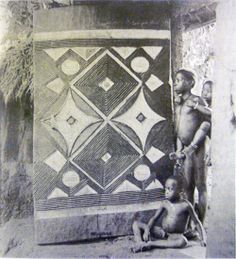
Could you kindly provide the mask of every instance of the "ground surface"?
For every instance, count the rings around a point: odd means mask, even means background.
[[[39,246],[34,243],[34,236],[33,219],[29,218],[25,219],[12,220],[5,225],[0,231],[1,256],[14,258],[15,257],[42,258],[96,258],[170,258],[204,258],[206,249],[200,246],[199,242],[191,242],[189,246],[183,249],[154,249],[150,251],[134,254],[130,251],[130,247],[133,246],[133,237],[122,237],[98,241],[68,244],[52,245],[44,245]]]

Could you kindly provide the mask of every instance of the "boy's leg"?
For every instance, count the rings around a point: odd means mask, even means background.
[[[132,226],[134,237],[134,241],[138,243],[143,242],[142,235],[147,225],[146,224],[139,221],[134,221],[133,225]]]
[[[151,229],[151,237],[154,239],[163,239],[167,238],[168,234],[167,236],[167,233],[163,230],[164,229],[158,226],[153,226]]]
[[[205,154],[205,151],[204,144],[200,146],[199,149],[194,157],[194,176],[197,189],[198,189],[199,201],[198,207],[199,211],[199,218],[202,223],[203,223],[205,216],[207,205],[207,177],[204,158]]]
[[[153,247],[160,248],[181,248],[185,247],[188,243],[187,239],[181,234],[169,234],[169,237],[166,239],[162,240],[150,241],[146,243],[143,243],[142,246],[134,248],[133,251],[134,252],[139,252],[147,250]]]
[[[193,205],[194,197],[194,193],[195,185],[193,171],[193,158],[194,154],[190,155],[187,154],[183,164],[183,173],[185,182],[184,183],[184,188],[187,200],[190,201]]]

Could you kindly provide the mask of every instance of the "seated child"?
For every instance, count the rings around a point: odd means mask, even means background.
[[[130,249],[134,252],[134,253],[150,249],[151,247],[166,248],[183,248],[189,243],[184,235],[185,231],[186,233],[189,218],[192,218],[195,223],[201,238],[201,245],[204,246],[206,245],[206,235],[202,225],[197,216],[190,202],[186,200],[181,198],[182,186],[181,182],[179,177],[175,176],[170,176],[167,180],[165,184],[165,195],[166,199],[159,202],[157,209],[153,217],[149,220],[148,225],[138,221],[133,222],[133,227],[134,239],[137,245]],[[162,215],[163,215],[162,221],[160,226],[155,225],[156,220]]]

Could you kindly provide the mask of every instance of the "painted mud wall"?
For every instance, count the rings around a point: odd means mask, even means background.
[[[168,14],[154,18],[154,13],[160,12],[163,6],[158,4],[153,5],[137,4],[131,12],[130,5],[117,5],[116,16],[105,23],[99,19],[101,14],[110,17],[113,8],[108,4],[101,9],[101,5],[83,6],[38,12],[35,17],[35,94],[34,169],[35,183],[34,187],[36,231],[37,240],[41,243],[58,242],[125,234],[131,234],[131,223],[136,216],[134,212],[151,209],[155,199],[163,199],[163,185],[166,179],[172,172],[172,164],[169,160],[168,154],[174,149],[171,101],[171,89],[169,85],[169,19]],[[133,20],[121,25],[121,21],[126,20],[126,12],[130,12]],[[58,16],[64,16],[63,23],[54,25]],[[138,19],[140,12],[148,16]],[[114,224],[117,220],[121,224]],[[148,30],[155,27],[154,31]]]
[[[8,160],[3,160],[3,154],[5,150],[4,143],[9,142],[5,136],[9,136],[8,139],[14,139],[12,128],[17,128],[17,132],[23,132],[19,135],[24,137],[14,141],[14,147],[7,149],[11,154],[19,143],[24,143],[25,150],[32,150],[32,106],[28,98],[25,111],[21,111],[22,116],[20,116],[22,123],[26,122],[27,127],[18,128],[18,125],[15,123],[19,117],[16,112],[21,110],[26,101],[22,99],[19,103],[13,99],[10,105],[6,106],[2,99],[1,112],[4,112],[1,118],[5,118],[4,121],[8,121],[8,127],[3,127],[1,142],[1,150],[2,164],[1,168],[7,168],[2,171],[2,178],[1,188],[4,190],[1,199],[1,209],[5,216],[4,221],[12,217],[23,217],[28,215],[32,215],[33,210],[31,182],[32,170],[31,155],[21,160],[17,156],[12,160],[10,155]],[[208,257],[220,257],[221,255],[225,257],[234,257],[234,196],[229,200],[233,203],[228,203],[228,197],[233,194],[235,183],[232,181],[234,173],[232,170],[232,164],[226,167],[225,163],[222,162],[222,157],[235,156],[232,144],[234,138],[231,130],[228,135],[222,129],[223,137],[217,147],[216,152],[220,149],[223,153],[216,157],[219,159],[218,167],[220,178],[215,178],[216,191],[212,193],[216,196],[213,216],[215,219],[212,223],[211,232],[212,238],[208,239],[209,249]],[[230,9],[234,13],[233,0],[229,8],[226,3],[222,10],[221,17],[218,13],[218,24],[222,24],[226,20],[225,26],[222,30],[222,34],[228,30],[230,31],[226,34],[233,38],[225,39],[222,44],[227,41],[225,56],[229,57],[227,49],[230,45],[233,49],[232,41],[234,41],[233,30],[229,25],[233,19],[233,15],[228,15]],[[173,68],[180,66],[181,57],[177,58],[175,53],[181,49],[181,35],[183,28],[178,19],[176,22],[176,15],[172,21],[172,39],[177,39],[172,46],[172,60]],[[29,168],[22,176],[19,169],[19,160],[23,167]],[[230,139],[227,151],[223,141],[227,135]],[[231,102],[227,101],[228,105],[223,112],[232,112]],[[218,207],[217,199],[221,201],[218,203],[223,206],[220,211],[228,210],[228,213],[220,213]],[[224,118],[218,118],[218,125],[223,125],[225,121]],[[220,174],[221,171],[227,172],[230,180],[226,180],[225,174]],[[6,108],[11,115],[7,116],[12,118],[7,120],[6,112]],[[227,122],[231,129],[232,124],[230,119],[227,118]],[[227,165],[235,159],[231,157],[227,162]],[[216,96],[222,97],[222,92]],[[214,229],[219,224],[221,228]],[[226,85],[223,79],[221,84]],[[27,192],[24,191],[27,185]],[[222,89],[223,95],[226,93]],[[224,245],[226,240],[228,245]],[[220,185],[223,181],[224,186]],[[222,39],[219,33],[220,41]],[[218,89],[222,88],[220,84]],[[217,239],[221,236],[223,239]],[[223,196],[219,195],[223,192]],[[26,215],[25,211],[29,211]],[[228,172],[227,168],[231,169]],[[224,233],[220,235],[217,233]],[[31,152],[27,154],[32,154]]]

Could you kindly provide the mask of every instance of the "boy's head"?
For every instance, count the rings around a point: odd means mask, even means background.
[[[177,94],[181,94],[190,90],[194,87],[195,81],[194,74],[192,72],[182,69],[176,73],[175,83],[174,84],[174,89]]]
[[[202,91],[202,95],[201,93],[203,100],[204,98],[207,102],[211,101],[212,97],[213,82],[211,81],[206,81],[203,85]]]
[[[182,184],[180,178],[176,176],[172,176],[168,178],[165,183],[165,197],[169,200],[173,200],[180,199],[180,197],[182,190]]]

